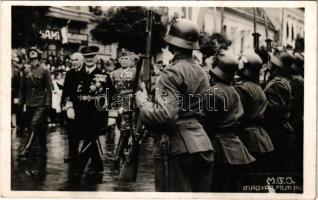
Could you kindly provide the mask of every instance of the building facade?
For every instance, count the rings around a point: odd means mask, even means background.
[[[296,38],[304,38],[305,34],[304,13],[305,12],[304,8],[269,8],[265,10],[267,11],[268,15],[275,26],[279,31],[279,36],[278,45],[281,46],[285,46],[289,45],[295,47]]]
[[[254,33],[254,23],[253,8],[232,8],[228,7],[224,8],[208,7],[167,7],[167,14],[169,19],[176,18],[186,18],[191,20],[198,24],[200,32],[205,32],[209,34],[212,34],[216,32],[224,34],[228,39],[232,41],[232,44],[229,49],[236,55],[241,54],[244,50],[253,49],[253,40],[252,33]],[[261,45],[266,45],[265,38],[266,40],[265,21],[265,13],[263,8],[256,8],[256,31],[261,35],[259,39]],[[275,42],[278,40],[278,32],[276,28],[268,17],[266,17],[268,28],[268,38]],[[158,55],[157,60],[162,60],[166,63],[171,58],[171,54],[166,50],[164,50],[162,55]],[[200,57],[199,51],[194,53],[199,57]]]
[[[116,45],[102,45],[97,42],[92,40],[90,32],[96,25],[100,17],[95,15],[90,11],[90,7],[86,6],[70,6],[60,7],[50,6],[46,14],[47,20],[47,27],[43,30],[40,31],[41,39],[41,47],[44,51],[43,59],[50,55],[57,56],[64,55],[69,55],[74,52],[78,51],[84,46],[90,45],[94,45],[99,46],[100,50],[98,56],[103,59],[107,59],[115,56],[116,50],[117,49]]]

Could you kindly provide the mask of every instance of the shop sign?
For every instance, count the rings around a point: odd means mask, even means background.
[[[47,40],[51,40],[58,41],[60,40],[60,31],[55,30],[51,30],[47,29],[46,30],[42,30],[40,31],[41,37],[41,39]]]
[[[70,43],[74,43],[79,44],[86,43],[88,39],[88,35],[86,34],[81,34],[69,33],[67,34],[68,42]]]

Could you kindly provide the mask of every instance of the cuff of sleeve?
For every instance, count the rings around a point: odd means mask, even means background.
[[[112,110],[108,112],[108,117],[111,118],[117,118],[118,116],[118,112],[114,110]]]
[[[65,105],[65,109],[67,110],[68,108],[73,107],[73,103],[71,101],[67,101]]]

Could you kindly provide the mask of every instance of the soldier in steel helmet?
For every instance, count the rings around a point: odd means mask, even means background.
[[[188,192],[206,192],[210,191],[212,179],[212,167],[214,158],[212,145],[207,135],[199,121],[202,115],[202,111],[200,105],[202,98],[197,98],[206,92],[209,83],[204,71],[193,58],[193,50],[199,49],[198,39],[199,35],[198,26],[189,20],[183,19],[178,19],[171,27],[165,39],[169,47],[170,52],[174,55],[171,64],[167,66],[156,83],[156,92],[154,102],[151,102],[145,89],[139,91],[136,95],[137,103],[140,108],[140,117],[144,124],[148,125],[154,133],[154,145],[153,150],[155,166],[155,191]],[[168,139],[168,152],[164,151],[163,144],[167,144]],[[184,96],[184,101],[181,100]]]
[[[266,130],[263,128],[264,124],[264,114],[268,104],[266,96],[263,90],[259,84],[260,71],[262,66],[262,61],[259,55],[258,55],[253,51],[248,51],[242,54],[243,65],[238,74],[239,74],[242,83],[236,87],[237,90],[240,96],[244,112],[243,116],[240,118],[239,135],[240,138],[248,150],[257,160],[251,164],[246,171],[249,175],[250,184],[261,185],[266,183],[261,182],[261,177],[257,174],[268,173],[271,153],[274,149],[272,142]]]
[[[215,149],[215,160],[214,173],[212,188],[213,192],[239,192],[239,181],[241,170],[249,164],[255,161],[255,159],[248,151],[245,146],[236,134],[237,132],[239,119],[243,116],[244,112],[240,97],[232,84],[235,74],[238,69],[238,62],[232,53],[227,50],[222,50],[215,55],[211,71],[211,85],[207,93],[206,100],[206,116],[204,120],[205,127]]]
[[[22,84],[20,92],[20,96],[21,104],[25,104],[27,109],[27,119],[30,120],[31,129],[31,133],[28,139],[23,151],[19,153],[19,157],[28,157],[32,148],[35,138],[37,137],[40,144],[40,151],[41,155],[46,156],[47,149],[46,144],[46,136],[47,120],[48,112],[51,106],[52,100],[52,84],[49,70],[44,67],[40,66],[40,60],[42,52],[35,47],[31,47],[27,52],[27,56],[30,61],[30,66],[26,67],[24,71],[24,76],[22,79]]]
[[[295,131],[296,135],[296,158],[295,156],[296,164],[296,169],[299,174],[302,174],[303,166],[303,132],[304,124],[303,126],[304,120],[303,121],[304,109],[304,60],[303,53],[296,52],[294,55],[294,62],[291,66],[290,71],[291,76],[290,77],[290,81],[291,91],[293,98],[290,117],[290,122]]]
[[[265,126],[273,142],[275,149],[273,153],[273,172],[280,173],[289,173],[293,171],[295,166],[294,159],[295,139],[295,133],[289,121],[290,114],[293,97],[292,98],[291,88],[289,80],[290,75],[289,70],[294,61],[294,57],[290,51],[284,51],[280,53],[279,57],[273,56],[271,53],[271,61],[270,74],[269,81],[264,90],[268,101],[268,105],[265,114]]]

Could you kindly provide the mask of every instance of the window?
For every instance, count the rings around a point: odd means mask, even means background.
[[[289,36],[289,26],[287,22],[286,27],[286,37],[288,40]]]
[[[294,39],[294,27],[292,25],[291,38],[293,42]]]

